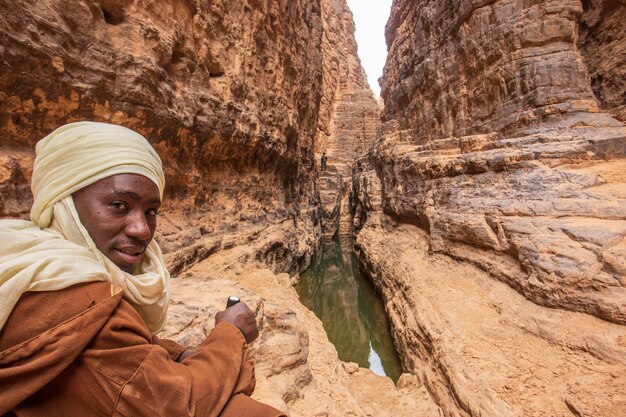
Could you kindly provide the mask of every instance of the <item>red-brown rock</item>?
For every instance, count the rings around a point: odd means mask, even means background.
[[[445,416],[540,416],[573,415],[611,416],[623,413],[626,363],[626,263],[626,127],[622,124],[624,51],[623,44],[624,10],[619,2],[541,1],[425,1],[395,0],[387,28],[389,54],[381,83],[385,105],[382,130],[369,156],[357,162],[356,244],[361,261],[384,297],[403,364],[423,381]]]

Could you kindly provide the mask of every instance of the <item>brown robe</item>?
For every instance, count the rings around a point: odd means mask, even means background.
[[[197,350],[178,364],[177,359],[185,349],[174,342],[153,337],[136,311],[119,294],[111,296],[111,284],[99,282],[77,285],[58,291],[24,293],[0,333],[0,417],[104,416],[147,417],[207,416],[216,417],[285,417],[281,412],[250,398],[255,383],[254,368],[244,337],[236,326],[229,323],[219,323]]]

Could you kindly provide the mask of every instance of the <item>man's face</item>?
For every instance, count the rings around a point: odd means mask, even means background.
[[[152,239],[156,228],[157,218],[157,213],[161,203],[158,187],[150,180],[142,175],[132,174],[118,174],[101,180],[78,191],[73,194],[74,202],[81,221],[99,250],[121,269],[132,274],[134,267],[140,263],[144,255],[145,249]]]

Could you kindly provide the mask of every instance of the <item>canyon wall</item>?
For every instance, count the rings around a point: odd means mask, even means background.
[[[356,42],[353,35],[355,28],[352,18],[352,14],[345,3],[325,0],[322,9],[322,20],[324,29],[322,38],[324,95],[320,104],[320,123],[315,145],[315,156],[319,164],[323,153],[328,158],[326,170],[322,170],[320,164],[319,188],[321,213],[320,218],[322,236],[328,238],[337,234],[348,235],[352,234],[351,207],[352,167],[355,157],[368,151],[375,138],[379,121],[380,105],[373,95],[358,56]]]
[[[383,124],[373,150],[355,165],[357,250],[362,263],[385,298],[396,343],[406,369],[418,375],[448,416],[490,416],[619,415],[626,407],[624,399],[626,360],[626,134],[623,119],[624,18],[625,4],[618,2],[471,0],[426,1],[395,0],[386,30],[389,53],[382,80]]]
[[[626,16],[626,8],[623,1],[617,0],[587,0],[582,2],[583,12],[579,20],[579,34],[577,44],[585,59],[591,80],[591,86],[603,109],[610,113],[622,122],[626,122],[626,69],[623,64],[626,60],[626,39],[623,35]]]
[[[197,346],[213,328],[215,312],[224,308],[225,296],[238,293],[254,310],[262,333],[252,346],[257,366],[257,388],[254,395],[294,416],[412,416],[416,409],[424,416],[438,416],[438,410],[423,386],[407,374],[397,389],[389,379],[339,360],[318,319],[299,303],[290,277],[306,266],[321,234],[316,164],[320,152],[341,140],[355,153],[364,151],[374,135],[378,106],[369,90],[356,53],[354,25],[344,0],[293,1],[107,0],[88,2],[76,0],[0,1],[0,217],[27,218],[32,199],[29,186],[35,142],[63,123],[82,120],[108,121],[132,128],[146,136],[163,159],[167,186],[156,235],[173,276],[172,303],[163,335],[190,347]],[[359,132],[357,139],[334,135],[340,129]],[[333,127],[340,118],[352,126]],[[354,112],[354,121],[341,115]]]
[[[163,160],[166,172],[166,200],[157,237],[166,254],[175,274],[219,249],[236,245],[257,245],[250,261],[265,264],[277,271],[296,271],[305,266],[317,239],[318,222],[314,185],[313,148],[318,129],[320,102],[324,94],[322,86],[322,19],[320,2],[241,2],[168,0],[163,2],[126,0],[89,2],[66,0],[35,2],[24,1],[2,2],[0,21],[1,54],[0,101],[3,110],[0,120],[2,171],[0,178],[0,216],[26,217],[31,200],[28,184],[35,142],[63,123],[81,120],[109,121],[130,127],[147,136]],[[268,231],[258,239],[259,230]]]
[[[579,24],[583,10],[580,0],[523,3],[515,0],[504,1],[482,0],[466,1],[450,0],[449,1],[396,1],[386,31],[389,54],[382,82],[382,96],[385,102],[385,120],[397,120],[401,130],[411,129],[414,140],[497,132],[508,135],[533,126],[570,126],[583,124],[593,118],[593,124],[615,125],[613,120],[599,115],[600,106],[591,87],[587,62],[577,45]],[[589,44],[603,39],[599,33],[589,34]],[[611,50],[605,47],[594,55],[600,58]],[[606,78],[618,80],[622,74],[618,73]],[[620,63],[603,67],[609,72]]]

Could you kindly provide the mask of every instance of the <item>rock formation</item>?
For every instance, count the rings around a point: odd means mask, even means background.
[[[366,84],[356,53],[351,17],[344,0],[280,0],[275,2],[174,0],[157,1],[105,0],[86,2],[75,0],[0,1],[0,217],[27,217],[32,199],[29,188],[35,142],[63,123],[87,119],[122,124],[143,133],[161,155],[166,172],[166,200],[160,214],[157,235],[173,276],[173,301],[165,335],[194,346],[211,330],[214,313],[222,308],[226,294],[241,294],[256,310],[262,335],[253,346],[258,366],[258,396],[295,416],[412,416],[415,409],[436,417],[438,408],[428,397],[424,387],[407,374],[397,389],[391,381],[352,364],[342,364],[315,316],[299,304],[287,273],[295,274],[307,265],[321,233],[314,153],[341,139],[350,144],[350,154],[364,151],[373,138],[379,110]],[[354,130],[359,138],[333,135]],[[351,181],[345,170],[341,184]],[[355,120],[340,116],[352,112]]]
[[[385,104],[381,134],[368,158],[360,158],[356,166],[356,222],[359,257],[385,298],[394,333],[406,369],[416,372],[447,416],[618,415],[625,409],[626,326],[626,129],[623,125],[623,44],[624,6],[617,2],[541,1],[456,1],[448,2],[395,0],[386,31],[389,54],[381,83]]]
[[[319,105],[322,95],[321,12],[319,2],[283,2],[263,3],[167,0],[163,2],[101,1],[88,3],[69,0],[34,2],[19,1],[2,3],[0,21],[1,54],[0,105],[3,109],[0,125],[3,169],[0,184],[4,196],[0,216],[26,216],[30,202],[26,192],[34,142],[65,122],[89,119],[119,123],[143,133],[162,156],[167,172],[167,204],[159,238],[175,273],[181,271],[219,248],[237,244],[254,244],[257,231],[269,229],[274,237],[260,243],[253,257],[279,271],[296,271],[305,266],[316,241],[317,219],[313,181],[313,143],[317,132]]]
[[[579,35],[577,44],[581,53],[585,58],[591,80],[591,86],[596,97],[604,109],[623,122],[626,122],[626,69],[623,64],[626,60],[626,40],[623,35],[626,12],[623,2],[612,0],[592,0],[583,2],[583,12],[579,20]]]
[[[237,293],[254,309],[261,324],[261,336],[252,345],[256,362],[257,388],[253,396],[280,409],[287,410],[290,417],[326,416],[331,417],[355,416],[412,417],[416,415],[427,417],[439,417],[439,408],[430,398],[424,385],[408,374],[402,375],[396,388],[391,379],[375,375],[371,370],[359,368],[355,363],[340,363],[335,349],[328,339],[319,319],[301,304],[288,274],[276,275],[266,269],[233,270],[229,265],[230,257],[227,250],[189,268],[174,284],[169,324],[163,335],[194,347],[213,328],[213,314],[222,307],[227,294]],[[213,275],[217,269],[224,280],[208,280],[203,278]]]
[[[357,54],[357,46],[353,35],[355,30],[352,14],[344,2],[324,0],[322,10],[323,34],[322,38],[324,94],[320,104],[320,127],[315,143],[315,155],[318,162],[324,152],[328,158],[327,169],[320,173],[318,182],[321,214],[320,219],[322,236],[329,238],[338,233],[344,235],[352,235],[351,206],[350,196],[352,187],[352,165],[356,156],[366,153],[374,140],[378,124],[380,107],[368,85],[366,77]]]
[[[395,0],[387,29],[389,55],[382,81],[383,110],[369,90],[356,53],[351,16],[344,0],[212,1],[189,0],[3,1],[0,9],[0,217],[27,217],[31,199],[29,185],[35,142],[62,123],[88,119],[124,124],[145,134],[163,158],[168,185],[157,236],[175,278],[170,321],[163,335],[193,346],[209,332],[226,294],[239,293],[256,311],[262,334],[254,346],[259,384],[256,395],[294,416],[620,416],[626,408],[626,157],[624,70],[624,4],[619,0],[464,0]],[[397,385],[353,364],[340,362],[318,319],[299,303],[292,285],[322,237],[347,232],[356,228],[358,257],[384,298],[405,370]],[[317,164],[323,151],[329,155],[328,169],[320,174]],[[366,157],[358,157],[376,140]]]

